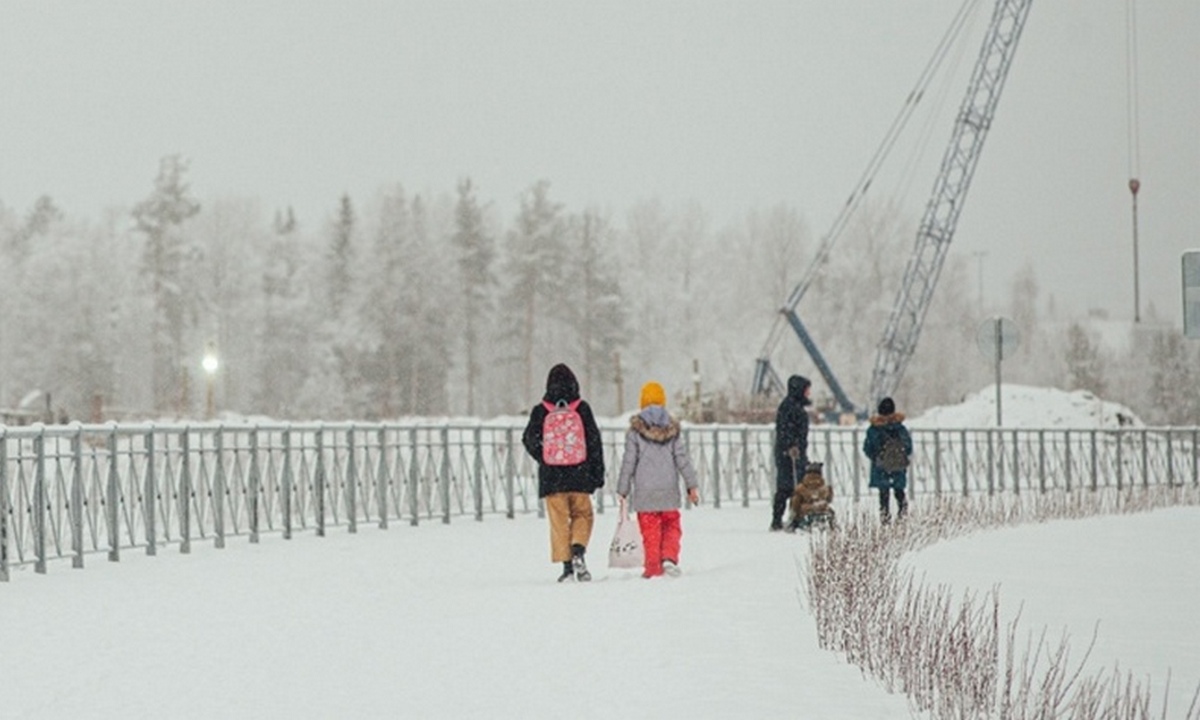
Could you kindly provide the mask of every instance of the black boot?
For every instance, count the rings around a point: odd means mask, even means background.
[[[591,576],[588,570],[584,559],[585,547],[579,544],[572,544],[572,563],[577,581],[591,581]]]
[[[574,574],[574,569],[572,561],[563,561],[563,573],[558,577],[558,582],[563,582],[572,578]]]

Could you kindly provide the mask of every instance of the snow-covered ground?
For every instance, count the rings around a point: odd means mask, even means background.
[[[81,572],[59,561],[44,578],[24,568],[1,588],[0,718],[271,718],[494,717],[909,718],[905,697],[887,694],[836,655],[816,648],[815,627],[804,605],[800,564],[806,550],[804,537],[766,532],[768,507],[700,508],[684,513],[683,577],[644,580],[634,571],[607,570],[604,549],[616,526],[613,512],[599,517],[592,545],[593,583],[558,585],[548,556],[546,524],[535,516],[375,529],[282,539],[271,534],[256,546],[237,539],[222,551],[201,542],[187,557],[168,547],[153,558],[130,552],[114,565],[95,555]],[[1081,645],[1098,619],[1102,623],[1093,662],[1160,676],[1169,666],[1179,689],[1200,679],[1200,628],[1193,607],[1200,594],[1200,566],[1191,555],[1200,542],[1200,510],[1179,508],[1151,514],[1064,522],[985,533],[933,547],[914,560],[933,581],[985,588],[999,582],[1006,607],[1024,601],[1025,622],[1065,626]]]
[[[821,650],[803,596],[804,537],[767,532],[768,506],[714,508],[703,505],[684,514],[683,577],[643,580],[636,571],[607,570],[605,550],[615,528],[615,512],[598,515],[590,559],[596,579],[590,584],[556,584],[557,567],[549,563],[547,523],[534,515],[376,528],[332,529],[325,539],[303,533],[288,542],[271,533],[255,546],[236,538],[222,551],[200,541],[186,557],[169,545],[152,558],[130,550],[115,564],[93,554],[82,572],[56,561],[45,578],[23,566],[0,589],[0,718],[462,718],[641,717],[886,719],[911,717],[906,697],[888,694],[835,654]],[[1098,638],[1087,667],[1097,670],[1117,665],[1161,687],[1172,672],[1172,717],[1180,717],[1200,676],[1200,628],[1194,608],[1200,593],[1200,508],[1176,508],[1143,515],[1103,517],[983,532],[933,546],[905,560],[930,582],[985,591],[998,583],[1004,613],[1022,612],[1022,629],[1070,635],[1073,657],[1081,657],[1098,623]],[[1088,427],[1067,393],[1029,392],[1034,425],[1061,418],[1055,426]],[[986,405],[986,389],[973,402]]]
[[[1118,669],[1143,682],[1149,680],[1156,709],[1170,680],[1170,718],[1183,718],[1200,682],[1200,622],[1196,622],[1196,605],[1200,595],[1200,565],[1195,556],[1200,543],[1200,507],[1176,507],[1148,513],[1057,521],[982,532],[934,545],[905,559],[926,583],[979,592],[998,586],[1004,623],[1020,615],[1019,643],[1046,629],[1048,649],[1054,649],[1065,635],[1071,647],[1072,667],[1083,660],[1094,637],[1095,642],[1086,666],[1090,672]]]

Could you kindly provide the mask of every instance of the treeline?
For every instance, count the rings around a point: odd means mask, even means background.
[[[333,198],[325,218],[298,218],[291,208],[264,208],[251,198],[196,199],[189,186],[185,159],[165,156],[144,198],[95,220],[72,217],[48,195],[24,211],[0,205],[0,407],[13,408],[43,392],[65,417],[201,418],[211,402],[216,411],[287,419],[368,420],[415,415],[491,416],[524,412],[540,395],[547,368],[563,360],[576,369],[585,395],[604,416],[631,409],[644,380],[660,380],[677,409],[696,392],[734,406],[745,404],[754,364],[780,305],[809,263],[817,242],[798,209],[784,205],[755,210],[718,227],[696,204],[673,209],[649,199],[617,216],[609,209],[563,207],[548,181],[535,181],[521,195],[516,213],[504,218],[467,177],[436,197],[410,193],[398,182],[367,198]],[[1029,267],[1014,279],[1005,312],[1025,334],[1018,356],[1005,364],[1005,380],[1090,390],[1131,407],[1149,422],[1200,423],[1199,351],[1174,329],[1149,321],[1123,345],[1101,337],[1093,320],[1059,318]],[[913,221],[886,207],[867,207],[854,220],[799,311],[846,388],[866,392],[874,354],[912,245]],[[974,347],[977,326],[997,308],[980,308],[964,261],[951,255],[898,399],[910,412],[957,400],[991,381],[992,369]],[[779,373],[817,375],[799,343],[789,336],[770,350]],[[220,365],[210,376],[200,367],[206,350],[215,351]]]

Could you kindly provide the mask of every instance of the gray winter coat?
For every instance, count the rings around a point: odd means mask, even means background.
[[[678,421],[670,417],[662,406],[651,405],[631,419],[631,427],[626,436],[624,456],[619,475],[617,493],[628,498],[630,510],[636,512],[651,512],[678,509],[683,505],[678,476],[682,476],[688,490],[698,487],[697,477],[680,437],[680,426]]]

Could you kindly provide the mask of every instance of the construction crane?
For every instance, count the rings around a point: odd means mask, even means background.
[[[770,355],[782,334],[784,322],[793,329],[832,392],[841,411],[861,417],[882,398],[893,394],[911,359],[950,244],[1027,17],[1032,0],[997,0],[963,101],[955,120],[952,135],[917,233],[916,240],[882,338],[878,345],[867,404],[860,406],[850,400],[795,310],[828,257],[841,229],[866,192],[877,169],[923,93],[924,87],[948,45],[948,39],[961,28],[968,2],[963,5],[913,93],[909,97],[861,181],[836,220],[833,228],[822,240],[812,263],[785,303],[755,366],[752,395],[783,394],[783,383],[771,365]]]

